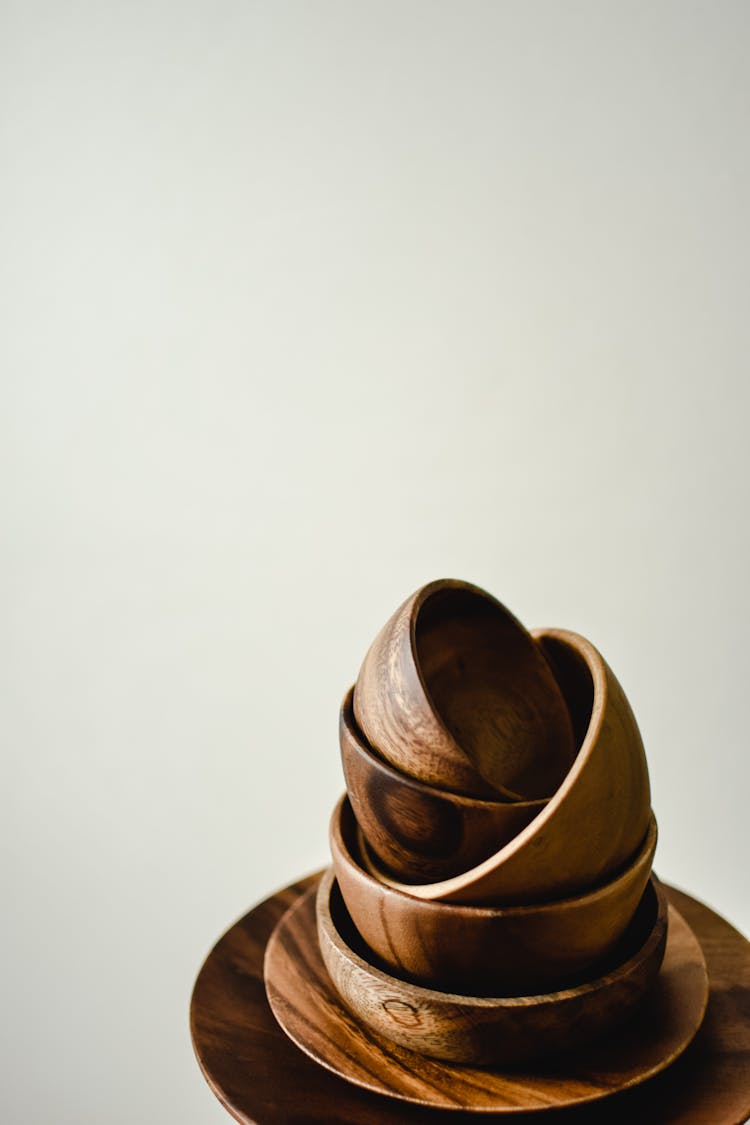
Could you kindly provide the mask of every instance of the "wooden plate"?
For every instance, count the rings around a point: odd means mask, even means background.
[[[686,1049],[701,1025],[708,999],[708,976],[701,946],[683,917],[670,906],[667,948],[658,982],[634,1018],[595,1045],[514,1072],[472,1068],[427,1058],[378,1037],[358,1024],[339,1000],[323,963],[316,934],[315,889],[311,889],[284,915],[267,945],[264,968],[267,997],[278,1023],[298,1047],[341,1078],[380,1094],[435,1108],[501,1113],[559,1108],[594,1101],[638,1084],[667,1067]]]
[[[447,1112],[378,1095],[341,1079],[297,1048],[277,1024],[268,1004],[263,979],[263,961],[268,939],[286,910],[320,879],[318,874],[292,882],[253,907],[226,930],[210,951],[197,975],[190,1005],[190,1030],[197,1060],[208,1087],[230,1115],[242,1125],[433,1125],[444,1118],[448,1125],[470,1125],[478,1119],[470,1110]],[[750,942],[727,921],[703,903],[672,887],[666,887],[668,897],[688,922],[703,946],[709,972],[710,998],[705,1019],[692,1045],[671,1066],[650,1080],[605,1100],[566,1109],[551,1109],[540,1119],[535,1112],[519,1113],[511,1120],[518,1125],[544,1120],[545,1125],[701,1125],[741,1125],[750,1119]]]

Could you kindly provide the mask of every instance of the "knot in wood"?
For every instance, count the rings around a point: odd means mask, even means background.
[[[382,1007],[394,1021],[402,1026],[411,1027],[419,1026],[420,1018],[418,1010],[407,1002],[397,999],[390,999],[383,1002]]]

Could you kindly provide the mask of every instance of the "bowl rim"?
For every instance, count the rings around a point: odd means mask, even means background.
[[[366,868],[348,844],[342,822],[344,817],[350,818],[357,848],[364,846],[371,862],[371,851],[367,847],[346,791],[336,803],[330,820],[329,839],[335,867],[338,854],[343,863],[355,869],[355,875],[379,890],[389,892],[396,898],[405,898],[411,903],[419,903],[423,909],[444,912],[451,911],[472,917],[490,917],[509,916],[515,918],[531,915],[558,914],[560,910],[586,906],[608,898],[620,883],[626,882],[636,868],[644,864],[651,865],[658,840],[658,827],[654,811],[650,810],[647,831],[638,849],[614,876],[581,893],[535,903],[500,905],[467,904],[424,898],[408,893],[409,885],[392,881],[378,871],[377,875]]]
[[[530,995],[489,997],[447,992],[403,980],[368,962],[345,941],[334,921],[330,903],[335,884],[345,909],[349,912],[334,869],[330,866],[323,875],[316,894],[316,914],[317,924],[340,955],[379,983],[407,990],[416,1002],[458,1006],[480,1010],[503,1008],[523,1008],[542,1007],[588,995],[604,988],[625,977],[649,958],[667,931],[669,904],[664,889],[655,874],[651,873],[639,903],[650,893],[655,898],[656,910],[653,925],[643,941],[634,952],[610,971],[574,987]]]

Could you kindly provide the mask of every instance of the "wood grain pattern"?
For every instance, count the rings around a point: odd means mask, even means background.
[[[316,897],[318,949],[337,993],[361,1025],[375,1034],[421,1055],[476,1066],[515,1066],[588,1044],[631,1016],[653,985],[661,965],[666,944],[667,900],[657,880],[652,879],[625,934],[602,971],[562,990],[532,995],[456,994],[407,982],[378,965],[353,926],[331,869],[323,877]],[[290,959],[316,937],[309,929],[310,904],[306,902],[290,912],[269,941],[266,959],[265,977],[269,997],[282,996],[288,1008],[290,992],[285,974],[291,968],[296,979],[299,968]]]
[[[405,883],[389,878],[389,882],[416,897],[450,902],[506,904],[537,902],[571,895],[602,882],[631,858],[644,840],[650,816],[650,787],[647,763],[637,723],[622,688],[600,653],[586,638],[567,630],[546,629],[533,631],[561,685],[578,737],[582,740],[574,765],[543,811],[509,843],[474,868],[445,880],[423,884]]]
[[[635,1018],[586,1048],[509,1069],[482,1068],[427,1058],[370,1031],[351,1015],[332,987],[315,940],[313,893],[291,910],[268,941],[264,970],[270,1006],[286,1033],[315,1060],[351,1082],[397,1099],[444,1109],[460,1107],[476,1112],[515,1113],[521,1110],[568,1107],[599,1099],[645,1080],[679,1055],[694,1037],[703,1016],[708,993],[704,959],[699,944],[681,917],[672,911],[669,957],[663,975]]]
[[[653,818],[645,842],[632,863],[611,880],[585,894],[546,903],[507,907],[477,907],[418,899],[386,884],[370,870],[371,861],[364,851],[350,803],[344,795],[333,812],[330,829],[330,847],[341,892],[354,923],[369,948],[397,975],[455,992],[489,990],[492,995],[515,989],[532,992],[564,986],[611,951],[632,918],[649,879],[658,833]]]
[[[354,710],[358,725],[372,746],[402,772],[441,788],[475,797],[547,798],[555,791],[574,759],[575,751],[570,719],[558,686],[538,645],[510,612],[486,592],[468,583],[445,579],[420,588],[398,608],[374,640],[363,661],[355,687]]]
[[[267,1003],[262,976],[263,957],[268,938],[286,909],[317,882],[313,876],[295,883],[257,906],[228,930],[208,956],[195,982],[190,1011],[191,1032],[198,1061],[211,1089],[234,1119],[249,1125],[436,1125],[435,1109],[391,1100],[344,1082],[299,1051],[279,1028]],[[668,894],[701,939],[709,968],[711,998],[703,1025],[690,1049],[662,1074],[636,1088],[607,1099],[604,1114],[600,1103],[568,1110],[546,1109],[544,1125],[705,1125],[742,1125],[750,1113],[750,944],[725,920],[684,893],[667,887]],[[470,1125],[476,1115],[456,1109],[444,1118],[451,1125]],[[519,1112],[514,1121],[521,1125],[538,1120],[536,1112]],[[557,1077],[574,1085],[578,1078],[572,1073]]]
[[[389,874],[403,880],[421,882],[439,880],[459,873],[478,864],[516,836],[545,807],[546,801],[487,801],[448,792],[414,779],[396,770],[370,747],[356,723],[353,712],[353,689],[349,690],[342,704],[339,719],[339,737],[342,763],[348,792],[356,818],[370,846]]]

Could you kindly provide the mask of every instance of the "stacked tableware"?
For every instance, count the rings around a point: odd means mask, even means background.
[[[341,1000],[359,1022],[377,1034],[425,1055],[476,1065],[508,1065],[579,1046],[629,1018],[657,978],[666,943],[668,904],[652,869],[657,833],[651,806],[647,763],[636,721],[621,686],[598,650],[581,635],[561,629],[528,630],[491,595],[463,581],[439,580],[419,589],[398,608],[374,640],[339,713],[340,746],[347,790],[332,814],[330,837],[333,865],[320,883],[317,899],[318,936],[323,960]]]

